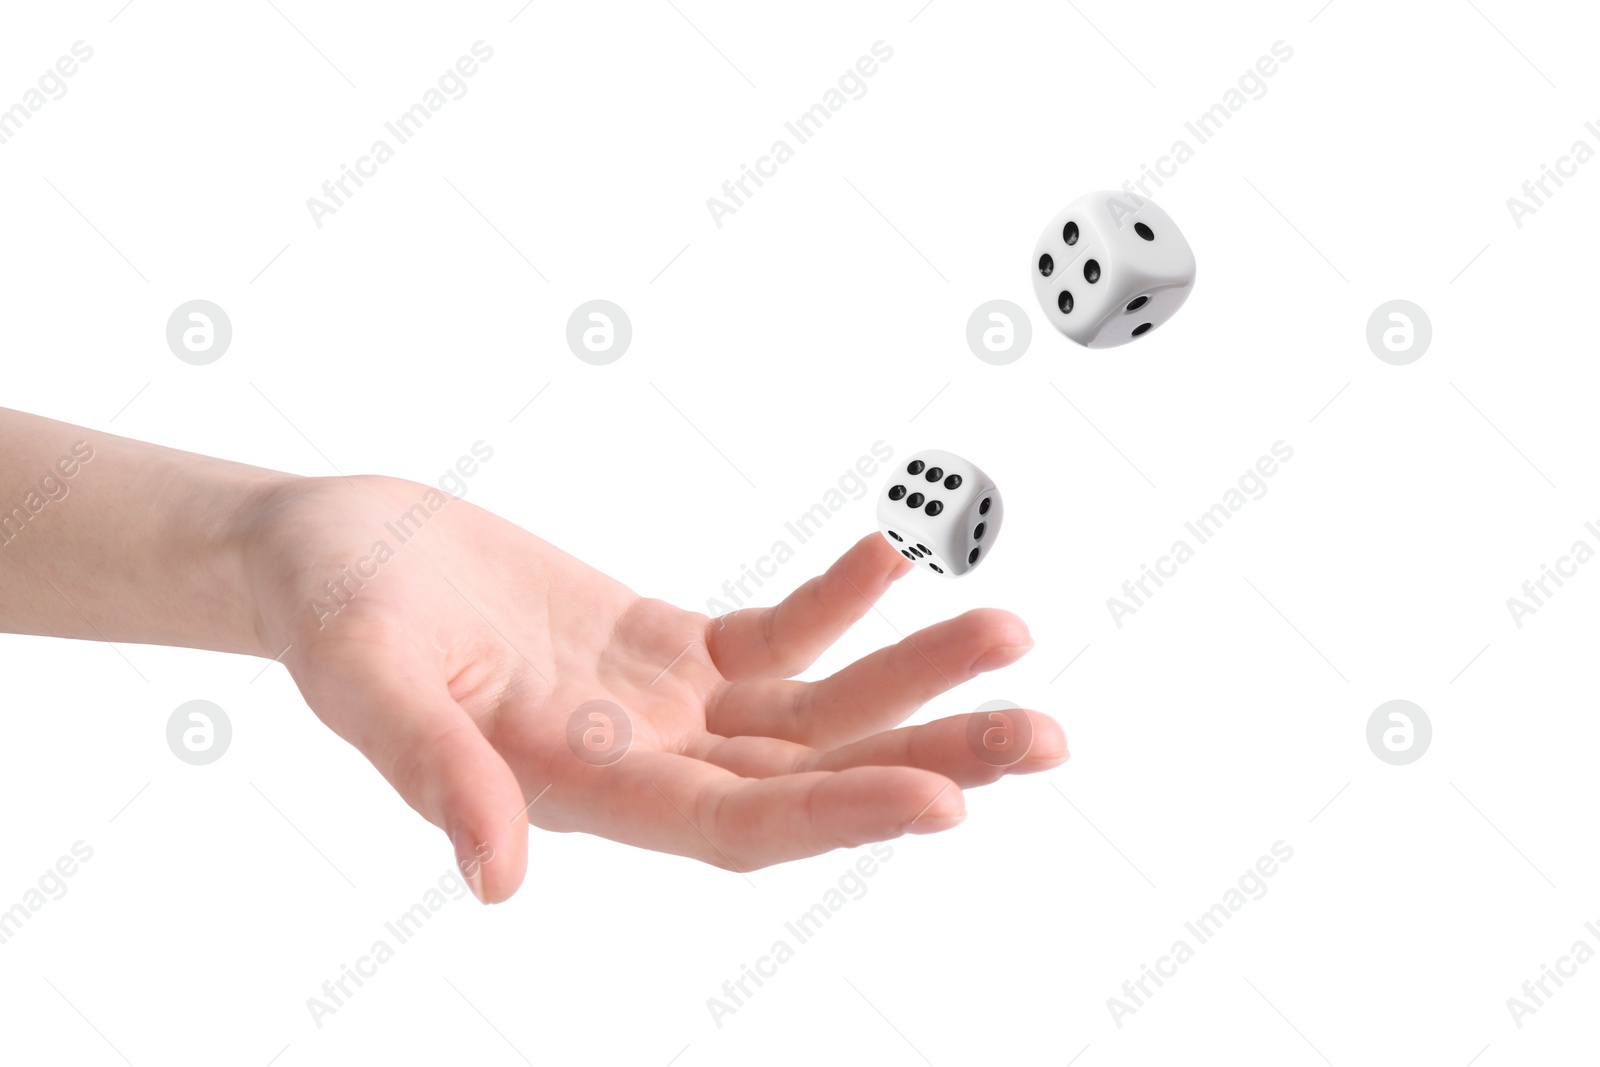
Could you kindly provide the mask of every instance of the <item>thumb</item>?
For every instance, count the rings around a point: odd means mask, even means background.
[[[496,904],[509,898],[523,882],[527,864],[528,824],[523,792],[513,772],[467,713],[444,689],[387,672],[381,680],[368,677],[363,685],[341,687],[336,714],[323,716],[330,726],[362,751],[409,805],[449,836],[462,877],[480,901]]]

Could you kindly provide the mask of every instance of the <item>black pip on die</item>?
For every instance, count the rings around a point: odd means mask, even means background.
[[[993,480],[972,463],[950,452],[931,450],[919,452],[900,464],[880,492],[876,514],[881,532],[902,555],[930,571],[950,578],[966,574],[987,557],[998,535],[1003,514],[1002,501]]]

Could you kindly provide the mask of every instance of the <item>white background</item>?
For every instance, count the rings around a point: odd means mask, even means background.
[[[648,594],[700,609],[873,446],[950,448],[984,466],[1006,492],[1007,525],[995,556],[959,583],[911,574],[817,672],[977,604],[1018,611],[1039,642],[1023,663],[934,700],[919,720],[1009,697],[1060,717],[1075,755],[1062,769],[969,792],[967,823],[946,835],[903,839],[857,899],[720,1028],[706,1007],[852,864],[841,852],[741,877],[586,837],[534,833],[528,884],[505,906],[455,901],[320,1028],[305,1005],[450,867],[449,845],[308,712],[281,666],[186,650],[5,638],[0,909],[81,839],[95,855],[0,953],[0,1057],[90,1064],[581,1063],[1286,1064],[1567,1063],[1592,1046],[1600,964],[1585,967],[1518,1029],[1505,1002],[1600,920],[1592,647],[1600,567],[1585,568],[1518,629],[1505,602],[1597,520],[1592,314],[1598,161],[1516,227],[1505,203],[1598,120],[1591,8],[1495,1],[1190,4],[724,3],[344,5],[115,1],[9,10],[0,39],[0,106],[9,106],[78,39],[95,55],[1,151],[4,404],[108,431],[305,474],[381,472],[432,482],[479,439],[495,449],[466,494]],[[1154,197],[1182,226],[1200,265],[1194,296],[1172,321],[1133,346],[1091,353],[1054,334],[1031,296],[1027,259],[1041,228],[1071,198],[1136,177],[1182,137],[1195,153]],[[1115,626],[1105,603],[1281,439],[1294,457],[1140,612]],[[894,58],[721,229],[704,204],[881,39]],[[320,230],[304,205],[481,38],[495,56]],[[1116,1025],[1107,1004],[1280,839],[1294,858],[1142,1008]],[[165,747],[168,714],[195,697],[226,708],[235,738],[219,763],[191,768]],[[566,317],[592,297],[625,307],[635,340],[616,364],[591,367],[566,350]],[[1008,367],[980,363],[964,343],[968,314],[996,297],[1029,309],[1033,346]],[[235,340],[216,364],[190,367],[165,347],[167,315],[195,297],[227,309]],[[1372,309],[1400,297],[1427,310],[1433,345],[1409,367],[1380,363],[1364,341]],[[1409,767],[1381,763],[1364,739],[1373,708],[1401,697],[1427,710],[1433,746]],[[853,501],[760,592],[775,600],[874,527],[871,496]],[[1208,144],[1184,130],[1281,39],[1294,54]]]

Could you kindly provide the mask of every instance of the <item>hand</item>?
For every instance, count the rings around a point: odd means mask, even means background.
[[[424,486],[391,478],[292,479],[269,489],[242,516],[245,572],[260,614],[257,628],[268,657],[279,653],[310,706],[332,729],[363,752],[412,807],[449,835],[473,890],[485,902],[508,899],[524,879],[528,822],[548,830],[586,832],[740,871],[896,836],[949,829],[965,817],[962,788],[1056,766],[1068,757],[1064,735],[1053,719],[1028,711],[1032,741],[1024,758],[1004,769],[981,760],[968,745],[969,714],[892,730],[926,701],[960,683],[1018,660],[1033,644],[1020,619],[999,610],[975,610],[918,632],[817,682],[792,682],[912,566],[874,533],[775,608],[742,610],[719,620],[643,597],[503,519]],[[569,719],[591,700],[603,719],[580,718],[580,743],[569,744]],[[613,763],[582,745],[585,729],[591,743],[629,746]]]

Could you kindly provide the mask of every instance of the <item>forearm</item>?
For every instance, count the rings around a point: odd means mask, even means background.
[[[0,408],[0,632],[184,646],[265,655],[243,561],[241,521],[263,491],[291,476],[136,441]]]

